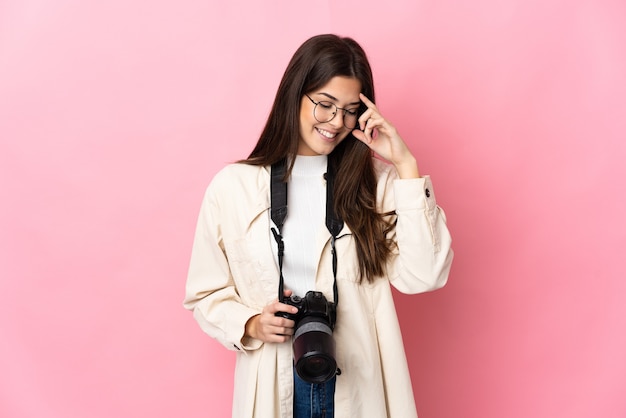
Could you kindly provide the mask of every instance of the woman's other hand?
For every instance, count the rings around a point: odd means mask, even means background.
[[[283,312],[290,314],[295,314],[299,311],[296,307],[274,300],[273,302],[264,307],[261,313],[250,318],[246,324],[245,331],[246,336],[266,342],[271,343],[280,343],[288,341],[294,333],[295,321],[281,316],[276,316],[276,313]],[[284,295],[289,298],[293,292],[290,290],[285,290]]]

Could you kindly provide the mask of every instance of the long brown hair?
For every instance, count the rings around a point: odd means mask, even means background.
[[[372,73],[366,54],[357,42],[350,38],[328,34],[311,37],[299,47],[289,63],[279,86],[268,120],[254,149],[244,163],[267,166],[284,159],[288,161],[286,180],[290,173],[297,153],[300,135],[300,106],[303,95],[322,87],[336,76],[352,77],[360,81],[362,94],[375,101]],[[392,252],[392,244],[385,236],[392,227],[376,209],[376,192],[377,182],[370,149],[350,133],[329,155],[329,163],[336,167],[335,191],[335,211],[352,230],[356,244],[360,281],[365,277],[369,282],[385,273],[385,263]]]

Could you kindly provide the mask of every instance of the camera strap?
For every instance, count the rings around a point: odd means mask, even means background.
[[[278,246],[279,279],[278,300],[284,302],[284,279],[282,270],[284,251],[284,243],[282,235],[282,228],[287,215],[287,182],[285,181],[286,161],[285,158],[271,165],[271,182],[270,186],[271,200],[271,206],[270,210],[271,218],[278,230],[272,227],[271,230]],[[333,282],[334,302],[336,307],[338,303],[337,274],[337,255],[335,244],[338,235],[343,227],[343,221],[336,214],[334,208],[334,183],[336,171],[329,156],[328,160],[327,171],[325,175],[326,183],[326,226],[331,235],[332,264],[334,283]]]

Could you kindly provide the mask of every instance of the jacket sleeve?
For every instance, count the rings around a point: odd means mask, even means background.
[[[453,257],[453,251],[451,247],[451,237],[447,227],[445,213],[436,203],[433,186],[429,176],[415,179],[400,179],[396,177],[395,171],[391,170],[383,192],[384,207],[396,209],[397,224],[390,234],[397,244],[394,255],[388,267],[388,276],[393,286],[403,293],[412,294],[434,290],[443,287],[447,281]]]
[[[201,207],[194,238],[186,286],[186,293],[183,305],[186,309],[193,311],[194,317],[203,331],[231,350],[252,350],[257,349],[262,345],[262,341],[244,338],[245,326],[249,319],[260,312],[243,304],[238,294],[230,269],[222,238],[220,223],[220,208],[216,193],[212,193],[212,187],[208,186]]]

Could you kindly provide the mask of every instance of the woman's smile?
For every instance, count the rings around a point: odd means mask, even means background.
[[[337,133],[338,132],[334,132],[334,133],[320,128],[316,128],[317,131],[323,136],[329,139],[333,139],[336,137]]]

